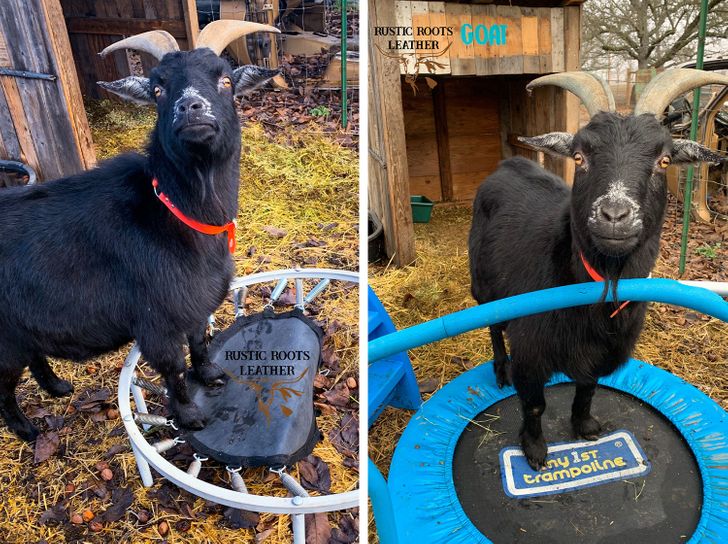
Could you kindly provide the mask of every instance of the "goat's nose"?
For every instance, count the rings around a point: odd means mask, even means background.
[[[183,114],[187,112],[193,113],[195,112],[199,113],[199,110],[202,110],[204,106],[203,102],[197,97],[189,97],[179,101],[176,106],[176,113]]]
[[[605,220],[615,224],[623,223],[632,217],[632,209],[628,202],[618,200],[602,203],[599,209],[600,216]]]

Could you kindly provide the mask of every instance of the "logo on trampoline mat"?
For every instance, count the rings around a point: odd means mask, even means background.
[[[630,431],[620,430],[594,441],[587,441],[553,444],[548,446],[547,469],[535,472],[528,464],[521,448],[517,446],[505,447],[500,453],[501,474],[505,493],[511,498],[523,498],[555,494],[602,484],[610,481],[646,475],[650,472],[651,466],[639,444]]]

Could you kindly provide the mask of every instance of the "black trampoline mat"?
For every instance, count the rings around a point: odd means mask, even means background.
[[[518,445],[522,410],[515,394],[491,406],[466,427],[456,446],[453,462],[454,483],[462,508],[476,527],[495,544],[529,543],[540,544],[608,544],[650,543],[669,544],[688,541],[698,524],[702,506],[702,481],[697,463],[688,445],[671,423],[655,409],[632,396],[613,389],[599,387],[594,397],[592,415],[600,421],[604,434],[623,429],[632,432],[653,467],[649,474],[626,480],[617,480],[587,488],[553,495],[518,499],[508,498],[503,489],[498,453],[505,447]],[[575,388],[571,383],[546,388],[547,409],[543,417],[543,429],[547,443],[575,441],[570,425],[570,411]],[[501,416],[494,420],[491,415]]]

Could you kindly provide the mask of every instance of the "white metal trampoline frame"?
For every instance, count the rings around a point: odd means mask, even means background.
[[[154,468],[165,479],[199,497],[230,507],[252,511],[291,515],[295,544],[304,544],[305,535],[304,514],[348,509],[359,506],[359,490],[322,496],[271,497],[239,492],[206,482],[183,471],[166,459],[147,442],[134,419],[130,398],[134,399],[138,413],[148,413],[141,388],[132,382],[141,354],[136,342],[127,356],[119,378],[118,401],[120,415],[131,444],[142,483],[146,488],[154,484],[150,468]],[[297,303],[302,301],[302,280],[307,279],[335,280],[358,283],[359,277],[357,273],[348,271],[310,268],[306,269],[294,269],[260,273],[236,278],[231,282],[230,290],[234,291],[254,284],[277,280],[296,281]]]

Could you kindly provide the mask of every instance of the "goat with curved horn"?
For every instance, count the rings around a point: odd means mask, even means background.
[[[122,49],[134,49],[148,53],[160,61],[167,53],[179,51],[179,47],[174,37],[164,30],[153,30],[136,35],[123,39],[108,46],[99,53],[100,56],[105,57],[110,53]]]
[[[239,38],[255,32],[265,32],[280,33],[280,29],[267,25],[248,21],[228,20],[218,20],[208,24],[199,34],[196,49],[207,47],[219,55],[230,43]]]
[[[566,89],[578,97],[582,101],[591,117],[600,111],[616,111],[615,102],[611,90],[603,79],[593,74],[586,72],[574,71],[546,75],[535,79],[526,86],[527,92],[531,92],[533,88],[551,85]]]
[[[719,84],[728,86],[728,76],[701,70],[683,68],[666,70],[655,77],[646,85],[634,109],[634,116],[650,113],[660,117],[671,102],[677,97],[695,88],[712,84]]]

